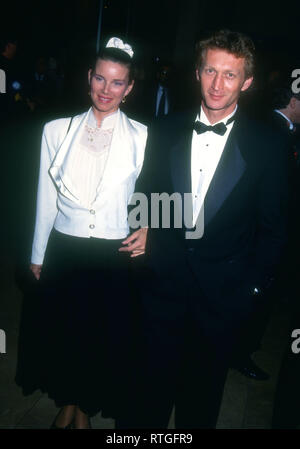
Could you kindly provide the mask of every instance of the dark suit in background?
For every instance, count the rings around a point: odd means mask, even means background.
[[[167,115],[175,110],[177,101],[176,87],[174,83],[172,67],[167,64],[161,64],[157,67],[155,76],[150,79],[139,80],[136,82],[135,91],[123,108],[130,116],[148,125],[150,125],[157,117],[161,117]]]

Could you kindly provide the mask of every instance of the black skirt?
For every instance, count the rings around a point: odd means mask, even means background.
[[[16,381],[26,395],[38,389],[46,393],[55,401],[57,406],[75,404],[91,416],[102,410],[105,416],[120,416],[130,400],[130,395],[137,373],[135,345],[139,338],[137,334],[137,317],[138,311],[130,285],[130,259],[128,254],[118,252],[122,240],[110,240],[90,238],[80,238],[66,235],[53,230],[50,236],[40,279],[25,297],[21,322],[19,341],[19,352],[17,368]]]

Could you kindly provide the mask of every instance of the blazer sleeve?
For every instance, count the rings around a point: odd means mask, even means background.
[[[55,156],[55,149],[53,143],[53,138],[51,139],[49,124],[46,124],[43,131],[41,147],[40,165],[38,186],[36,216],[33,242],[31,259],[31,263],[36,264],[42,264],[50,233],[54,224],[56,216],[58,211],[57,206],[57,191],[49,173],[49,169]]]

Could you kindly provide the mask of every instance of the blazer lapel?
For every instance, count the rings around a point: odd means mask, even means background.
[[[145,139],[139,136],[124,113],[119,110],[113,134],[107,162],[102,179],[98,186],[96,198],[104,189],[111,188],[115,185],[119,185],[127,180],[131,175],[134,180],[133,176],[138,169],[140,156],[139,151],[144,148]]]
[[[73,185],[66,172],[66,168],[68,160],[68,156],[70,155],[70,149],[87,119],[88,112],[74,118],[71,127],[69,131],[64,138],[58,150],[50,168],[49,172],[59,191],[65,196],[73,201],[78,201],[78,198],[76,196],[76,190]]]

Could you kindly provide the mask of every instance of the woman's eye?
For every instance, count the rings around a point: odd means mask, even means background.
[[[104,79],[100,76],[95,76],[95,78],[97,81],[101,81]]]
[[[123,84],[123,82],[117,81],[115,81],[115,85],[120,86],[124,85]]]

